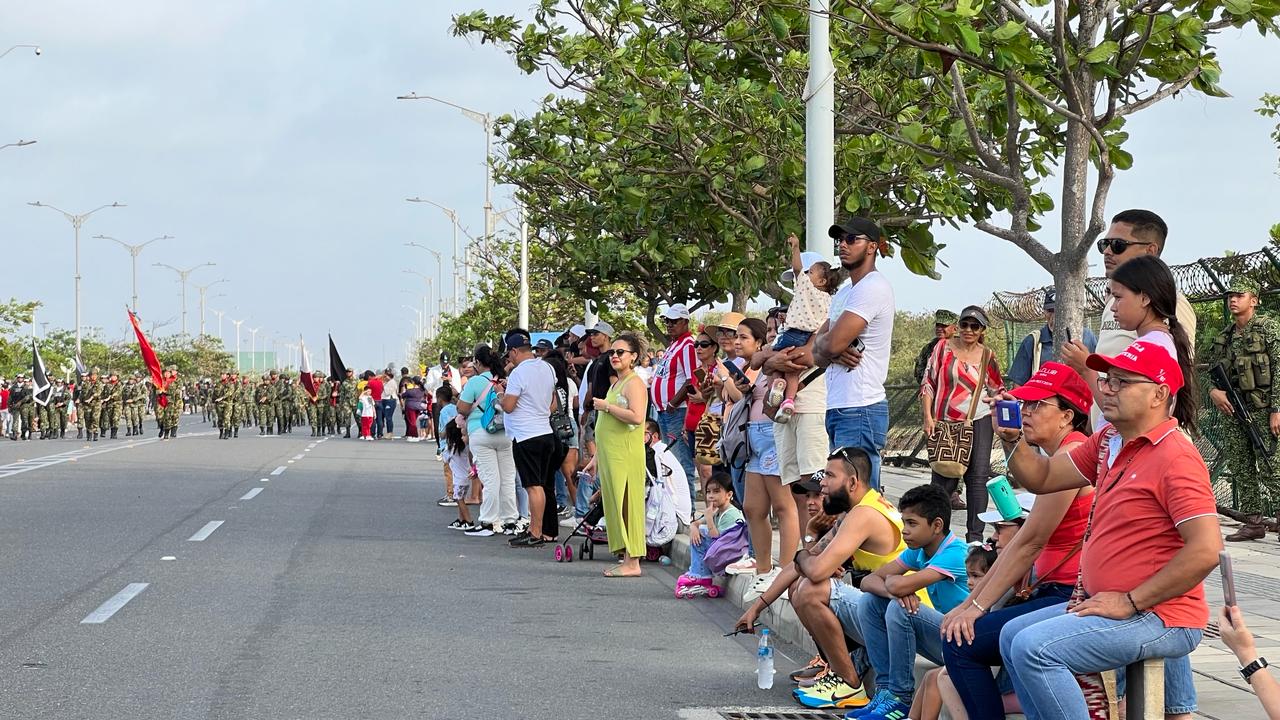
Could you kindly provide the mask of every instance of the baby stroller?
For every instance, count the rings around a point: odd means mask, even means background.
[[[574,558],[572,543],[575,538],[582,538],[577,556],[581,559],[592,559],[594,555],[594,545],[603,544],[607,546],[608,540],[607,533],[602,524],[603,516],[603,504],[597,496],[594,503],[571,533],[560,543],[554,548],[554,557],[557,562],[572,562]]]
[[[652,449],[646,447],[646,496],[645,511],[646,561],[657,562],[667,554],[664,549],[671,541],[679,528],[671,491],[665,479],[660,482],[656,477],[658,468]],[[602,501],[598,492],[592,498],[593,506],[566,539],[555,547],[554,556],[557,562],[573,562],[573,552],[571,543],[574,538],[582,538],[579,548],[578,558],[594,559],[594,545],[600,544],[608,545],[607,531],[604,526]]]

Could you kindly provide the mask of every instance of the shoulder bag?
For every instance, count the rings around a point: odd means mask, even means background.
[[[482,426],[489,434],[498,434],[505,430],[503,413],[497,404],[496,381],[491,380],[486,394],[481,402],[482,414]]]
[[[978,380],[975,386],[967,417],[964,421],[937,420],[933,432],[927,440],[927,446],[931,469],[940,476],[951,478],[963,478],[971,459],[974,434],[973,427],[973,420],[982,391],[985,386],[985,379],[992,357],[992,351],[988,348],[984,348]]]

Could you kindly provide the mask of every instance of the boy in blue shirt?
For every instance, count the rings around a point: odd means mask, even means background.
[[[899,508],[903,522],[902,537],[908,549],[862,581],[863,596],[859,597],[857,619],[877,681],[877,693],[870,704],[844,716],[864,720],[904,720],[908,715],[914,690],[914,665],[917,652],[938,665],[944,664],[940,625],[944,615],[967,598],[966,544],[949,530],[951,508],[949,495],[939,486],[925,485],[912,488],[900,499]],[[925,587],[933,608],[923,606],[914,592]]]

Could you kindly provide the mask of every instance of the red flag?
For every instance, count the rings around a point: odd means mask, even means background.
[[[163,375],[158,358],[144,334],[136,315],[130,309],[129,316],[137,337],[141,356],[150,373],[153,382],[158,391],[164,388]]]
[[[300,338],[300,382],[310,399],[314,402],[318,396],[315,380],[304,341]]]

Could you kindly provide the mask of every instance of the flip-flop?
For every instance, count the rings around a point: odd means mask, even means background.
[[[616,578],[622,578],[641,577],[643,573],[627,574],[623,574],[620,567],[612,567],[602,572],[605,577]]]

